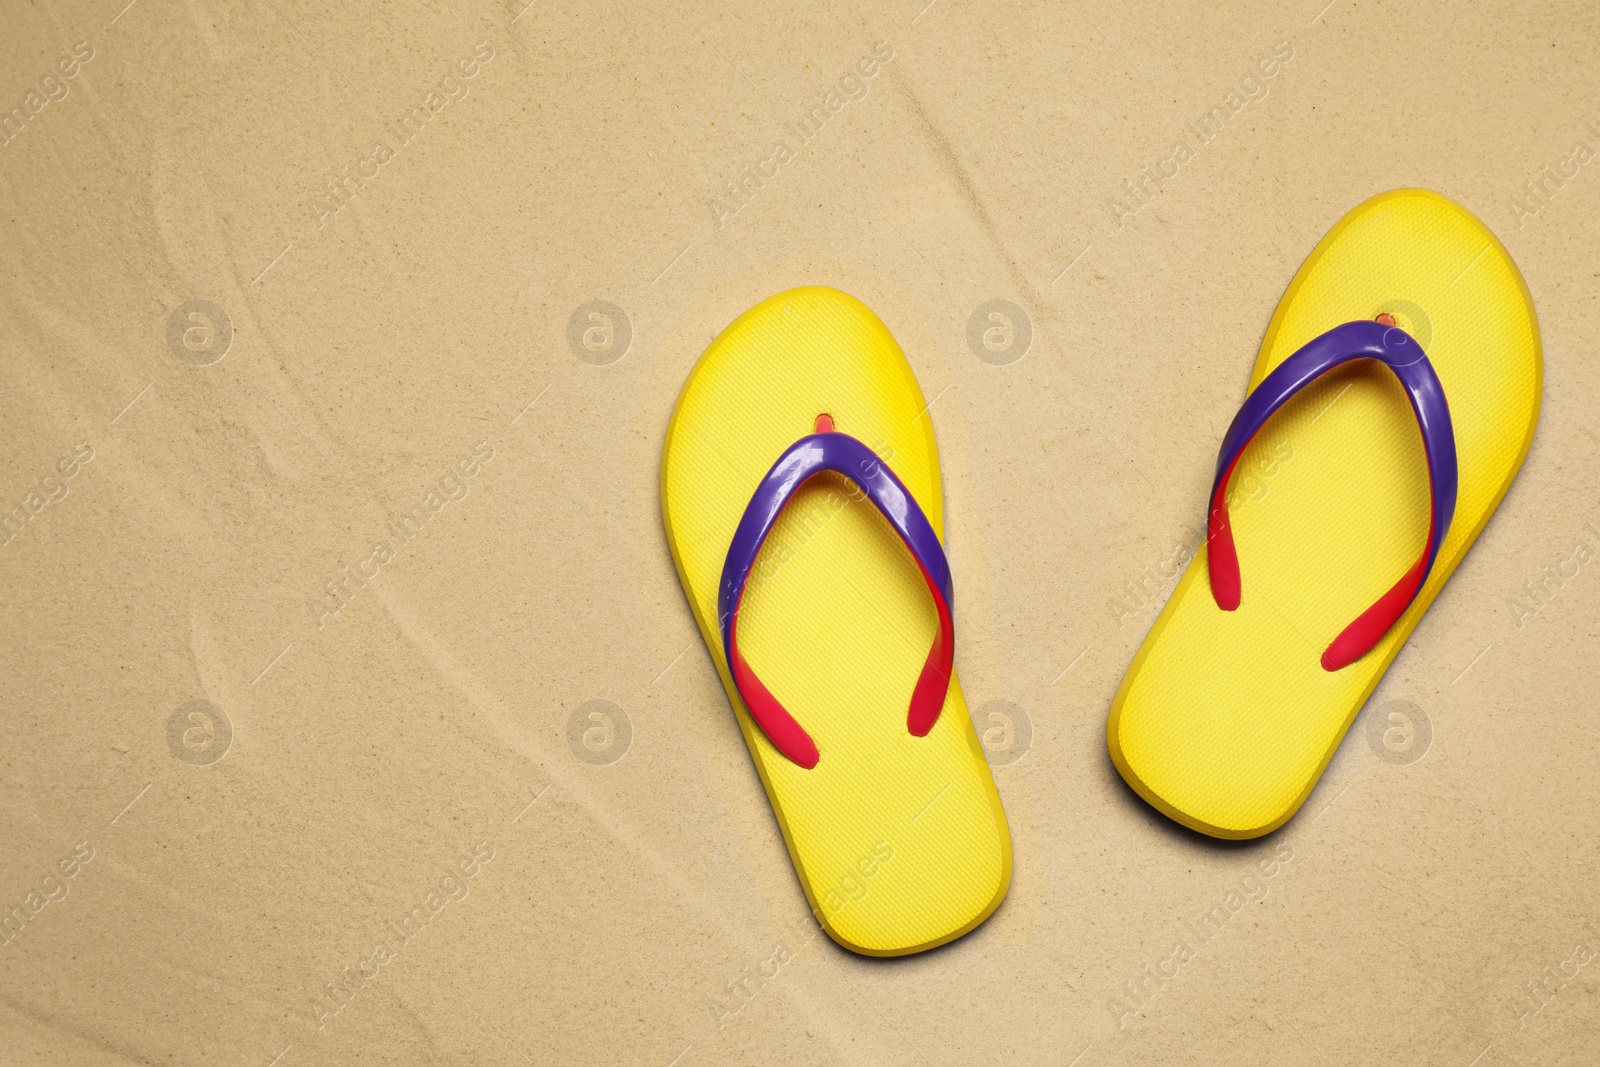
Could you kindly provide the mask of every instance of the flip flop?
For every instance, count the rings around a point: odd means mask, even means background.
[[[953,670],[952,588],[942,544],[941,480],[930,416],[910,367],[884,324],[858,300],[831,288],[805,287],[774,295],[741,315],[709,345],[688,377],[669,425],[662,463],[663,518],[677,571],[766,791],[814,916],[839,945],[867,956],[905,955],[941,945],[975,928],[997,908],[1011,880],[1011,842],[998,795]]]
[[[1224,437],[1210,498],[1205,551],[1197,553],[1133,661],[1114,699],[1106,729],[1111,758],[1130,787],[1162,813],[1199,832],[1227,839],[1255,838],[1282,826],[1305,801],[1359,710],[1509,488],[1531,444],[1542,392],[1542,356],[1534,305],[1524,280],[1501,242],[1468,211],[1436,193],[1408,188],[1376,196],[1354,209],[1318,244],[1292,281],[1267,330],[1244,404]]]

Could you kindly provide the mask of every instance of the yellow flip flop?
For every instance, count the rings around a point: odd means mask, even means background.
[[[1131,788],[1165,815],[1204,834],[1231,839],[1255,838],[1282,826],[1305,801],[1362,705],[1505,494],[1531,445],[1542,392],[1542,354],[1532,296],[1506,249],[1472,213],[1436,193],[1405,188],[1377,196],[1355,208],[1319,243],[1295,276],[1272,319],[1253,372],[1248,397],[1224,440],[1210,502],[1205,551],[1198,552],[1126,673],[1107,721],[1111,759]]]
[[[974,929],[999,906],[1011,879],[1010,839],[999,798],[954,673],[950,577],[942,546],[942,501],[936,446],[926,406],[910,367],[884,324],[859,301],[835,289],[808,286],[775,295],[741,315],[708,346],[686,381],[669,425],[662,463],[663,517],[677,571],[765,788],[813,913],[835,942],[873,957],[903,955],[935,947]]]

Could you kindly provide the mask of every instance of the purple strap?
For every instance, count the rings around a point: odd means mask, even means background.
[[[1358,359],[1378,359],[1394,373],[1406,391],[1420,429],[1429,471],[1432,513],[1427,545],[1416,565],[1376,603],[1340,634],[1323,655],[1323,666],[1330,671],[1339,669],[1370,651],[1406,609],[1425,583],[1449,528],[1457,500],[1458,472],[1451,417],[1441,383],[1420,345],[1400,328],[1375,321],[1356,321],[1340,325],[1314,339],[1283,361],[1250,393],[1227,431],[1220,450],[1208,522],[1208,567],[1213,595],[1221,609],[1232,611],[1240,604],[1241,584],[1237,554],[1228,520],[1226,497],[1229,478],[1247,444],[1273,414],[1302,389],[1333,368]]]
[[[858,439],[831,429],[831,417],[821,416],[818,421],[819,432],[803,437],[783,453],[757,487],[737,527],[726,556],[719,589],[719,616],[726,658],[741,698],[764,733],[787,757],[809,770],[819,758],[814,742],[754,674],[739,652],[736,633],[738,609],[752,568],[770,529],[788,500],[808,479],[826,470],[845,475],[861,488],[903,541],[921,569],[940,614],[940,630],[912,696],[907,727],[916,736],[927,735],[944,704],[953,660],[952,584],[948,563],[939,539],[914,498],[890,468]]]

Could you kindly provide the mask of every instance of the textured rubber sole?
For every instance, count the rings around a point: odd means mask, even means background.
[[[926,738],[911,737],[906,726],[907,703],[937,630],[936,611],[917,566],[894,532],[852,483],[834,474],[819,475],[799,489],[777,521],[752,571],[740,611],[739,642],[747,662],[818,744],[820,762],[808,771],[787,760],[755,726],[732,684],[717,623],[717,585],[730,540],[756,485],[784,450],[813,430],[818,413],[831,413],[837,428],[870,446],[898,475],[942,538],[943,516],[937,453],[926,403],[903,354],[883,323],[860,302],[836,290],[812,286],[775,295],[738,317],[705,351],[683,387],[668,431],[662,464],[663,519],[679,576],[770,800],[813,913],[835,941],[855,952],[883,957],[918,952],[962,936],[989,916],[1004,897],[1011,875],[1010,841],[1000,800],[955,677],[938,720]]]
[[[1211,598],[1205,548],[1198,551],[1125,675],[1107,721],[1110,758],[1129,785],[1165,815],[1204,834],[1231,839],[1255,838],[1281,826],[1304,803],[1361,707],[1509,488],[1531,444],[1542,392],[1542,357],[1536,315],[1525,281],[1502,245],[1476,217],[1443,196],[1422,190],[1396,190],[1364,202],[1334,226],[1299,269],[1271,321],[1250,381],[1252,389],[1289,354],[1335,325],[1388,313],[1421,344],[1439,375],[1451,410],[1460,470],[1460,493],[1453,521],[1435,566],[1419,596],[1381,642],[1363,658],[1333,673],[1318,661],[1326,645],[1414,563],[1428,536],[1428,474],[1419,433],[1403,389],[1388,371],[1367,361],[1331,372],[1282,408],[1243,453],[1232,483],[1230,514],[1243,576],[1242,603],[1226,613]]]

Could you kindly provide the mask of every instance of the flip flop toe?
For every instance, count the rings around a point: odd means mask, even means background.
[[[1368,200],[1340,221],[1304,262],[1273,316],[1251,378],[1248,396],[1224,438],[1208,500],[1205,539],[1136,656],[1117,693],[1106,725],[1110,758],[1129,785],[1160,812],[1195,830],[1220,838],[1249,839],[1281,827],[1305,801],[1356,715],[1507,491],[1532,442],[1542,387],[1542,357],[1536,317],[1527,287],[1505,248],[1476,217],[1443,196],[1422,190],[1398,190]]]
[[[684,385],[668,431],[662,470],[663,517],[678,573],[777,819],[813,913],[834,940],[857,953],[884,956],[914,953],[949,941],[976,927],[998,906],[1010,881],[1010,841],[1000,801],[954,673],[953,585],[941,541],[942,507],[937,453],[925,402],[904,356],[883,323],[860,302],[836,290],[813,286],[778,294],[741,315],[705,351]]]

